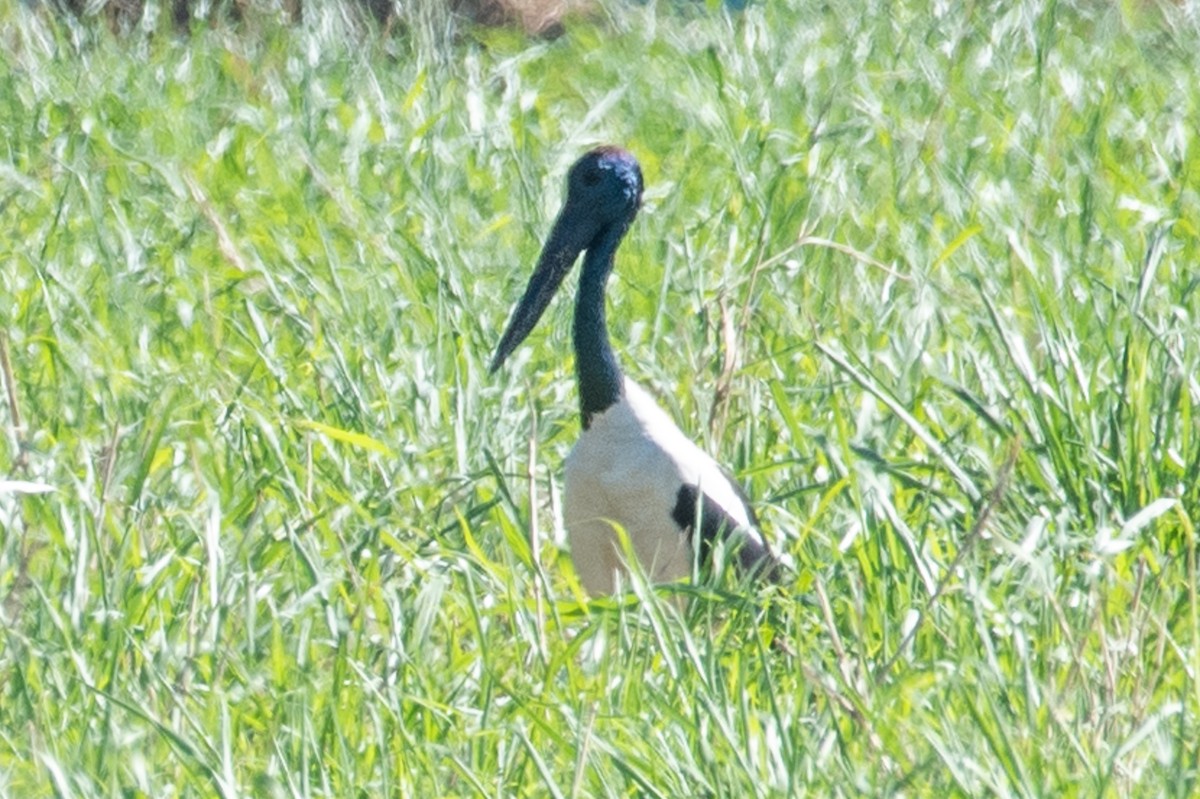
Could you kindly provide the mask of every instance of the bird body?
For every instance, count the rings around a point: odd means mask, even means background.
[[[695,513],[696,493],[680,492],[681,487],[693,486],[718,507],[724,523],[741,536],[754,535],[754,522],[742,497],[718,464],[682,433],[645,390],[626,377],[622,399],[592,419],[566,460],[563,512],[571,540],[573,561],[583,583],[591,593],[612,593],[615,575],[623,570],[622,549],[617,530],[624,530],[641,567],[652,582],[665,582],[691,574],[693,563],[691,524],[681,525],[675,514]]]
[[[724,469],[684,435],[644,389],[622,375],[613,354],[606,327],[604,290],[617,248],[640,205],[642,190],[641,169],[631,154],[614,147],[600,147],[584,155],[570,170],[567,200],[549,236],[537,266],[499,344],[490,369],[494,372],[535,326],[546,306],[581,252],[586,252],[575,307],[573,338],[583,431],[565,464],[564,517],[576,569],[585,588],[594,595],[612,593],[626,567],[620,531],[625,534],[643,572],[655,583],[690,576],[695,560],[705,561],[714,542],[722,541],[734,552],[741,571],[775,580],[779,567],[766,545],[744,494]]]

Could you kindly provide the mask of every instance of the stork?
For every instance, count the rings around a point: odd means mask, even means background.
[[[489,367],[493,374],[530,333],[581,252],[585,252],[574,312],[573,341],[582,425],[581,435],[565,462],[563,512],[573,563],[585,589],[592,595],[611,594],[627,569],[620,535],[623,530],[643,572],[652,582],[669,582],[691,575],[695,556],[707,561],[714,543],[722,540],[742,573],[776,581],[780,568],[765,542],[747,498],[732,476],[691,440],[671,420],[646,391],[621,373],[610,342],[605,317],[605,286],[614,264],[615,253],[641,205],[643,177],[635,156],[616,146],[601,146],[582,156],[569,170],[566,200],[550,233],[522,299],[513,312]]]

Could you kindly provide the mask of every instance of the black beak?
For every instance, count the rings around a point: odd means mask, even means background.
[[[581,252],[589,246],[596,233],[594,224],[587,221],[589,214],[580,215],[572,204],[568,203],[562,210],[551,231],[523,296],[511,317],[488,369],[494,373],[534,328],[565,277],[571,269]]]

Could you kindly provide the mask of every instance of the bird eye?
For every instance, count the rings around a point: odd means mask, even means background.
[[[599,169],[589,169],[583,173],[582,178],[584,185],[590,186],[594,186],[600,182],[601,176]]]

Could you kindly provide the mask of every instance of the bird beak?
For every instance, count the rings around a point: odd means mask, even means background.
[[[569,202],[562,210],[548,238],[522,298],[511,317],[490,364],[489,371],[495,372],[534,328],[554,295],[581,252],[589,246],[596,232],[593,225],[586,221],[588,215],[579,215]]]

